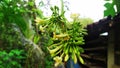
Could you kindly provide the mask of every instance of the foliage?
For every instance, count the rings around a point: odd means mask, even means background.
[[[110,16],[108,15],[115,16],[116,13],[120,13],[120,0],[113,0],[112,1],[112,3],[110,3],[108,2],[112,0],[109,0],[107,0],[104,6],[105,6],[106,10],[104,10],[104,16]],[[117,11],[114,10],[116,9]],[[115,7],[116,7],[117,8],[115,8]]]
[[[115,14],[114,4],[112,3],[106,3],[104,6],[107,8],[104,12],[104,16],[108,16],[109,15],[114,16]]]
[[[42,12],[41,12],[38,10],[32,8],[32,11],[30,8],[34,5],[30,4],[35,2],[34,1],[32,2],[21,0],[1,0],[0,3],[0,26],[1,24],[0,29],[0,41],[2,41],[2,43],[0,47],[1,53],[2,51],[8,53],[13,50],[15,50],[17,52],[16,48],[17,49],[21,51],[22,50],[24,51],[24,55],[27,55],[27,58],[25,58],[25,60],[19,59],[20,60],[16,59],[11,59],[11,61],[20,62],[18,61],[22,60],[22,63],[18,63],[20,67],[20,64],[25,63],[28,57],[31,55],[37,56],[36,57],[31,58],[35,60],[35,58],[37,57],[42,58],[42,56],[44,56],[43,52],[39,46],[37,45],[32,41],[35,31],[33,28],[32,23],[34,18],[32,13],[36,12],[36,14],[40,15],[38,16],[42,16]],[[36,60],[40,62],[41,59],[38,59],[40,60]],[[26,66],[28,65],[32,65],[30,64],[26,64]],[[21,54],[18,56],[22,56]],[[15,57],[13,56],[9,58]],[[6,59],[5,61],[7,62]],[[31,60],[30,58],[29,60]],[[12,64],[11,62],[10,64]]]
[[[0,22],[2,22],[0,24],[4,26],[6,26],[6,24],[14,23],[18,25],[23,32],[25,32],[28,26],[27,27],[27,23],[25,23],[25,21],[22,16],[22,15],[25,11],[26,10],[22,7],[24,6],[20,6],[23,4],[19,2],[23,2],[20,0],[3,0],[1,1],[0,2],[0,14],[1,18]]]
[[[1,61],[0,65],[2,65],[0,67],[3,68],[13,68],[14,67],[18,68],[22,68],[22,65],[23,67],[25,62],[26,56],[27,55],[25,49],[22,45],[23,45],[23,41],[21,40],[21,36],[20,36],[18,31],[17,30],[16,26],[11,24],[12,25],[9,25],[7,24],[6,28],[2,27],[0,27],[2,30],[3,28],[3,32],[1,29],[2,34],[1,32],[0,37],[1,40],[0,40],[2,43],[0,45],[0,63]]]
[[[0,33],[1,31],[0,38],[3,43],[1,47],[0,56],[0,63],[2,64],[1,67],[11,68],[12,67],[22,68],[23,67],[22,64],[26,64],[24,65],[26,68],[30,68],[30,67],[34,68],[40,67],[47,68],[51,68],[53,64],[53,57],[55,61],[55,66],[59,65],[62,62],[66,62],[69,58],[72,58],[76,64],[78,61],[79,63],[78,58],[82,64],[84,62],[80,54],[84,52],[84,49],[80,46],[84,44],[84,41],[83,36],[87,34],[85,29],[82,26],[80,22],[75,19],[79,18],[73,15],[73,21],[70,23],[64,16],[65,10],[64,12],[64,7],[63,0],[61,0],[61,11],[58,6],[51,7],[52,13],[52,14],[49,18],[45,18],[43,15],[43,12],[37,8],[35,4],[35,0],[1,0],[0,3]],[[6,62],[10,62],[7,67],[4,65],[8,63]],[[41,6],[44,5],[43,3]],[[58,61],[59,59],[61,62]],[[40,5],[42,3],[41,1]],[[43,57],[46,56],[48,57]],[[5,54],[5,58],[4,56]]]
[[[22,66],[26,63],[22,62],[25,60],[26,56],[24,52],[24,50],[12,49],[14,50],[12,50],[9,52],[4,51],[6,50],[0,51],[0,68],[14,68],[12,67],[17,68],[22,68]]]

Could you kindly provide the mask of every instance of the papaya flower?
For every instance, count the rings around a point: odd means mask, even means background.
[[[70,38],[70,36],[66,36],[65,38],[64,36],[64,40],[69,40]]]
[[[53,32],[53,39],[58,40],[58,37],[57,39],[56,34],[57,33]]]
[[[36,24],[37,25],[46,23],[45,22],[45,20],[41,19],[38,17],[37,16],[35,20]]]
[[[74,20],[74,19],[78,19],[80,15],[79,13],[72,13],[70,16],[70,18]]]
[[[48,46],[47,48],[50,53],[51,54],[55,54],[55,52],[56,52],[63,46],[61,45],[58,46],[54,49],[50,49]]]
[[[39,28],[41,32],[45,32],[44,27],[43,26],[39,26]]]
[[[55,67],[56,67],[62,64],[62,58],[58,56],[54,57],[53,59],[55,62]]]
[[[69,38],[69,35],[64,33],[64,34],[55,35],[57,34],[54,32],[53,33],[53,38],[57,40],[63,38],[65,40],[69,40],[70,36]]]

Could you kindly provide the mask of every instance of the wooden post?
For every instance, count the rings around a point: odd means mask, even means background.
[[[108,34],[108,49],[107,62],[107,68],[112,68],[112,66],[113,66],[115,62],[114,61],[115,57],[114,59],[115,55],[114,48],[114,29],[111,29]]]
[[[118,22],[120,21],[116,22],[115,31],[114,29],[115,33],[115,64],[119,66],[119,68],[120,68],[120,22]]]

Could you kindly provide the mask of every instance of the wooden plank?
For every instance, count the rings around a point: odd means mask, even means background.
[[[86,48],[83,50],[88,51],[99,50],[106,50],[106,47],[102,46],[104,47],[98,47],[90,48]]]

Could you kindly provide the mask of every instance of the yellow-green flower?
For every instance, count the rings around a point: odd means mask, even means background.
[[[64,33],[64,34],[55,35],[57,34],[54,32],[53,33],[53,38],[57,40],[63,38],[65,40],[69,40],[70,36],[69,38],[69,35]]]
[[[55,61],[55,67],[56,67],[62,64],[62,58],[58,56],[57,56],[53,58]]]
[[[35,20],[37,26],[39,24],[44,24],[46,21],[42,19],[41,20],[38,16]]]
[[[40,26],[39,27],[39,28],[41,32],[45,32],[44,27]]]
[[[81,15],[78,13],[73,13],[69,16],[71,17],[69,18],[76,19]]]
[[[61,45],[58,46],[54,49],[50,49],[48,46],[47,49],[49,50],[50,54],[55,54],[55,52],[56,52],[63,46]]]

